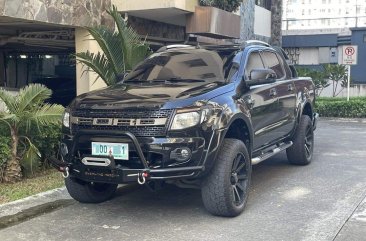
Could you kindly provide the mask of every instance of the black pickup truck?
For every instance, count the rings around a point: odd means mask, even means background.
[[[242,212],[247,201],[251,180],[252,166],[286,149],[289,162],[296,165],[305,165],[310,163],[313,155],[314,141],[313,131],[316,127],[317,115],[314,111],[314,86],[311,78],[298,78],[293,67],[288,65],[285,53],[280,49],[258,41],[248,41],[241,45],[209,46],[198,46],[178,45],[164,47],[150,56],[136,67],[119,84],[78,96],[68,107],[63,118],[63,132],[60,150],[62,160],[54,161],[55,166],[64,173],[67,190],[73,198],[81,202],[94,203],[102,202],[111,198],[116,190],[118,184],[137,182],[153,189],[159,187],[164,183],[174,184],[180,187],[201,187],[203,202],[208,211],[215,215],[226,216],[237,216]]]

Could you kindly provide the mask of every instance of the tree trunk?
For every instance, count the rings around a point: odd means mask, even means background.
[[[11,127],[11,155],[10,159],[7,163],[4,177],[4,181],[10,183],[14,183],[20,181],[22,177],[21,168],[20,162],[17,155],[18,153],[17,151],[19,142],[18,131],[16,127]]]
[[[270,40],[271,45],[281,47],[282,45],[282,9],[283,5],[282,0],[272,0],[271,3],[271,42]]]

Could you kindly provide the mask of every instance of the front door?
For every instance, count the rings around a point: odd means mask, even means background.
[[[277,83],[259,85],[250,87],[250,90],[245,93],[242,98],[250,110],[251,114],[254,137],[253,145],[254,151],[272,142],[278,138],[278,133],[274,132],[276,125],[279,109],[279,102],[278,95],[276,87]],[[244,79],[248,81],[250,74],[251,70],[256,69],[261,69],[265,68],[264,63],[260,54],[258,51],[250,52],[246,67],[245,68]]]

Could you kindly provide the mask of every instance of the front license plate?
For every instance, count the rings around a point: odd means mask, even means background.
[[[113,159],[122,160],[128,160],[129,158],[129,151],[128,144],[120,143],[110,143],[96,142],[92,142],[92,155],[99,156],[112,156],[115,158]]]

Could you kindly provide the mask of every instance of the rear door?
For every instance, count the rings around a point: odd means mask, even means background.
[[[279,103],[278,109],[274,117],[275,123],[275,127],[273,131],[275,132],[276,138],[281,138],[287,135],[292,131],[295,124],[295,107],[296,103],[295,88],[292,78],[286,74],[286,71],[284,67],[284,63],[282,58],[277,52],[268,50],[264,50],[262,53],[263,60],[266,68],[270,68],[276,73],[277,79],[275,86]]]

